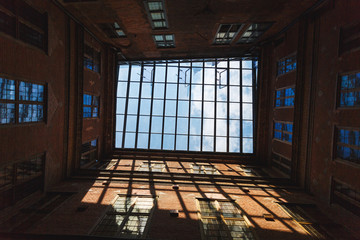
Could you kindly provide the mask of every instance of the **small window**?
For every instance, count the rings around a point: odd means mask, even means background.
[[[192,169],[194,174],[208,174],[215,175],[219,174],[219,173],[216,167],[212,165],[206,164],[194,164],[192,165],[193,169]]]
[[[87,94],[84,94],[83,97],[83,118],[95,118],[99,117],[99,96],[95,96]]]
[[[360,130],[350,129],[337,128],[336,137],[336,153],[335,155],[337,159],[339,159],[349,161],[356,164],[360,164]]]
[[[275,139],[291,143],[292,141],[293,124],[292,123],[278,122],[275,121],[274,124],[274,137]]]
[[[294,105],[295,92],[295,88],[285,88],[287,89],[276,90],[275,107],[293,107]]]
[[[107,23],[99,24],[100,27],[105,33],[109,38],[117,38],[126,37],[126,35],[122,28],[121,28],[117,22],[113,22],[115,23]]]
[[[82,167],[88,164],[89,163],[96,161],[98,157],[98,143],[97,139],[92,140],[92,141],[82,144],[81,153],[80,167]]]
[[[166,13],[163,1],[157,1],[147,0],[149,1],[145,1],[145,7],[148,13],[151,23],[153,29],[159,29],[168,28],[168,25]]]
[[[292,55],[281,59],[277,62],[277,75],[279,76],[295,70],[296,70],[296,64],[297,66],[296,59],[296,55]]]
[[[327,239],[327,235],[319,226],[314,220],[308,217],[305,210],[303,209],[308,209],[313,212],[315,208],[316,210],[316,205],[305,204],[293,203],[288,203],[278,202],[279,205],[283,211],[284,211],[297,223],[312,237],[312,239]],[[326,234],[326,238],[325,237]]]
[[[153,37],[157,47],[160,48],[168,48],[175,47],[175,42],[174,35],[172,34],[168,34],[164,35],[153,35]]]
[[[360,72],[356,73],[350,74],[340,76],[339,78],[341,89],[340,87],[339,101],[338,105],[341,107],[345,107],[349,108],[354,107],[360,107]]]
[[[0,8],[0,31],[12,36],[20,40],[43,50],[47,52],[47,14],[38,12],[38,11],[24,1],[22,0],[14,0],[10,1],[0,1],[0,7],[2,6],[4,9]]]
[[[22,81],[18,81],[4,78],[0,78],[0,124],[12,124],[21,123],[36,122],[40,122],[44,121],[44,115],[45,101],[44,100],[45,86],[41,84],[36,84]]]
[[[93,48],[85,44],[84,51],[84,67],[95,72],[100,73],[100,67],[101,53],[97,51]]]
[[[357,190],[337,180],[333,179],[332,185],[331,202],[339,205],[351,212],[359,216],[360,216],[360,191]]]
[[[341,55],[346,52],[348,52],[354,50],[359,50],[360,46],[360,23],[358,23],[352,26],[342,27],[340,33],[340,38],[339,55]]]
[[[99,223],[97,224],[92,233],[92,235],[100,236],[113,237],[120,237],[130,239],[137,239],[146,237],[146,230],[151,219],[152,214],[154,207],[156,203],[155,197],[151,196],[143,195],[122,196],[120,195],[111,206],[109,206],[108,210]]]
[[[37,191],[42,190],[44,177],[44,172],[45,154],[40,154],[28,160],[20,162],[8,164],[0,167],[0,209],[5,208],[14,204],[18,201]]]
[[[138,169],[138,171],[142,171],[157,172],[163,172],[165,168],[165,166],[164,162],[146,161],[145,163],[144,161]]]
[[[291,160],[283,156],[273,152],[272,155],[271,161],[273,166],[289,177],[290,177],[291,173]]]
[[[215,44],[230,44],[234,38],[235,38],[239,31],[242,25],[243,24],[220,24],[219,28],[216,34],[214,41]]]
[[[272,23],[253,23],[255,24],[251,24],[248,28],[242,35],[239,40],[238,43],[243,44],[248,44],[256,42],[272,25]]]
[[[198,199],[199,218],[201,222],[202,236],[202,240],[209,239],[246,239],[250,240],[255,239],[251,231],[240,210],[235,201],[221,200],[202,199]]]

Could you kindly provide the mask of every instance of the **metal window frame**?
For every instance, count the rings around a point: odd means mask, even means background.
[[[291,144],[293,143],[285,140],[283,140],[283,134],[285,133],[290,135],[293,136],[293,132],[284,131],[283,128],[284,130],[284,124],[289,124],[293,125],[293,122],[285,121],[280,121],[274,120],[273,123],[273,139],[275,140],[289,144]],[[280,123],[282,125],[282,129],[280,130],[275,129],[275,123]],[[275,138],[275,132],[280,132],[281,134],[281,139]]]
[[[338,131],[341,130],[345,130],[356,131],[360,132],[360,128],[354,127],[348,127],[338,126],[334,126],[334,135],[333,133],[334,138],[333,143],[334,143],[333,150],[333,155],[332,159],[343,163],[348,163],[357,167],[359,167],[360,165],[360,159],[358,159],[358,162],[350,160],[345,159],[338,157],[337,152],[337,148],[338,146],[347,147],[353,149],[360,150],[360,146],[353,145],[340,142],[339,139]]]
[[[346,105],[342,106],[340,105],[341,99],[341,93],[346,92],[352,92],[356,93],[356,91],[359,95],[358,97],[360,98],[360,87],[351,89],[344,89],[344,91],[341,87],[342,83],[342,77],[344,76],[348,76],[356,74],[360,74],[360,70],[356,70],[358,71],[354,71],[338,74],[337,81],[336,101],[336,109],[344,110],[349,109],[360,109],[360,104],[358,105],[350,106]]]
[[[200,138],[200,149],[196,152],[209,153],[209,151],[203,151],[203,142],[205,136],[213,138],[213,148],[212,153],[237,154],[254,154],[256,138],[255,132],[256,114],[256,83],[257,85],[256,74],[257,66],[255,61],[259,61],[255,58],[213,58],[209,59],[174,60],[133,61],[124,63],[129,66],[127,72],[127,81],[122,80],[121,82],[127,82],[126,96],[125,101],[125,110],[123,114],[124,120],[122,131],[116,131],[114,128],[114,132],[122,132],[122,144],[119,148],[124,149],[128,111],[128,107],[131,69],[134,64],[141,65],[141,73],[139,91],[139,97],[137,113],[137,125],[134,133],[136,138],[135,142],[134,149],[139,150],[147,149],[154,150],[150,148],[152,129],[152,124],[154,97],[154,83],[157,65],[165,68],[164,89],[163,107],[161,116],[163,127],[161,134],[161,149],[157,150],[164,150],[164,127],[166,104],[166,96],[168,64],[176,62],[178,70],[177,78],[178,78],[177,84],[176,100],[175,125],[175,132],[170,134],[174,136],[174,146],[172,151],[183,151],[185,150],[177,150],[177,136],[181,136],[182,134],[177,133],[179,101],[180,84],[186,84],[189,88],[189,96],[187,100],[182,100],[188,102],[188,111],[187,122],[188,126],[187,133],[183,136],[187,136],[187,144],[186,151],[191,152],[190,147],[190,136],[196,136],[190,133],[190,120],[194,117],[191,117],[192,88],[193,82],[192,76],[193,68],[198,68],[193,65],[194,62],[201,63],[202,75],[202,93],[201,108],[201,115],[195,119],[201,119],[201,126],[200,135],[196,135]],[[209,101],[204,100],[205,85],[203,81],[205,72],[209,67],[204,67],[207,61],[214,62],[215,66],[211,67],[217,74],[218,64],[219,61],[227,61],[227,77],[228,81],[226,86],[228,86],[227,93],[226,107],[227,111],[227,117],[222,120],[227,120],[227,136],[220,136],[226,138],[227,147],[225,152],[216,152],[216,135],[217,93],[218,81],[214,80],[216,82],[211,86],[214,86],[214,100],[210,102],[214,103],[214,115],[212,119],[214,122],[214,130],[212,136],[203,134],[203,126],[204,119],[209,119],[204,117],[204,103]],[[231,68],[239,71],[239,85],[235,85],[239,88],[240,99],[238,103],[240,108],[240,118],[233,120],[238,120],[240,125],[240,130],[239,137],[233,137],[239,139],[239,152],[230,152],[230,128],[229,124],[230,120],[230,85],[230,72]],[[140,115],[140,108],[143,78],[143,73],[144,65],[153,67],[152,73],[152,83],[150,105],[150,115]],[[139,120],[141,116],[149,116],[149,127],[147,144],[147,148],[138,148]],[[253,119],[243,119],[243,102],[244,104],[242,93],[243,87],[251,87],[253,99],[252,103]],[[180,77],[181,62],[189,61],[189,65],[183,67],[190,69],[190,82],[183,83],[179,81]],[[243,132],[243,121],[252,122],[253,137],[244,137]],[[243,153],[243,140],[248,138],[253,139],[253,146],[252,153]],[[243,85],[243,70],[252,70],[252,85]],[[251,68],[243,68],[243,60],[252,61]],[[239,60],[239,67],[230,67],[230,60]]]
[[[161,29],[168,29],[169,27],[169,25],[166,10],[165,1],[163,0],[145,0],[144,3],[147,14],[152,27],[152,29],[156,30]],[[154,23],[154,22],[158,21],[160,20],[157,20],[154,21],[151,16],[151,13],[163,13],[164,15],[164,19],[161,19],[160,21],[164,21],[166,26],[162,27],[156,27]],[[163,10],[155,11],[150,11],[148,4],[150,2],[161,2],[162,4]]]
[[[92,68],[91,69],[84,65],[84,68],[96,73],[101,74],[101,51],[99,51],[92,46],[87,42],[85,42],[84,45],[84,58],[90,60]],[[92,54],[90,55],[86,53],[85,49],[86,47],[90,48],[90,49],[92,52]],[[95,68],[97,65],[97,71]]]
[[[227,45],[232,43],[242,29],[244,25],[240,23],[231,23],[227,24],[224,23],[220,24],[215,35],[213,42],[213,44],[218,45]],[[235,25],[239,25],[239,27],[237,31],[235,32],[234,36],[230,39],[227,38],[229,38],[228,34],[229,36],[230,29]],[[224,25],[228,25],[230,26],[226,32],[220,32],[221,28]],[[220,33],[225,33],[224,37],[223,38],[219,38],[216,36]],[[216,42],[220,39],[221,42]],[[224,40],[226,39],[228,39],[225,43]]]
[[[292,99],[290,98],[294,99],[294,103],[295,101],[295,93],[294,91],[294,95],[290,96],[286,96],[284,95],[283,97],[279,97],[278,99],[277,94],[277,92],[280,91],[293,88],[295,89],[297,87],[294,85],[292,86],[280,88],[275,89],[274,103],[274,107],[275,109],[286,108],[294,108],[294,105],[285,105],[285,99]],[[284,100],[284,104],[279,106],[276,106],[276,101],[278,100]]]
[[[1,99],[0,98],[0,103],[5,104],[14,104],[15,106],[15,119],[14,123],[8,123],[0,124],[0,126],[11,126],[19,124],[21,125],[26,124],[42,123],[46,123],[47,121],[47,83],[40,83],[26,80],[17,78],[13,78],[5,75],[0,75],[1,78],[9,80],[13,80],[15,83],[15,100]],[[39,105],[43,106],[43,117],[44,118],[39,121],[23,122],[19,122],[19,106],[20,104],[24,104],[24,105],[28,104]],[[20,100],[20,92],[19,85],[20,87],[20,82],[28,83],[37,85],[41,85],[44,87],[43,98],[43,102],[35,101]]]
[[[176,47],[175,42],[175,38],[174,34],[156,34],[152,35],[152,36],[157,48],[174,48]],[[173,40],[172,41],[166,40],[166,36],[168,35],[172,35],[173,36]],[[157,41],[155,37],[157,36],[161,36],[163,37],[163,41]],[[163,43],[165,45],[163,46],[159,46],[159,43]]]
[[[231,232],[229,228],[227,227],[228,225],[225,220],[243,221],[248,229],[248,233],[251,234],[250,238],[248,239],[257,239],[256,235],[255,235],[250,226],[251,225],[249,220],[244,213],[241,212],[241,208],[240,207],[235,200],[231,199],[222,199],[196,198],[196,203],[197,213],[199,221],[201,232],[201,239],[206,240],[205,230],[203,224],[203,219],[215,219],[222,225],[226,226],[223,230],[226,231],[227,235],[228,235],[229,239],[232,239]],[[239,215],[241,215],[241,218],[231,217],[224,217],[219,205],[218,202],[226,202],[233,203],[233,204]],[[219,207],[216,210],[216,216],[202,216],[201,212],[200,201],[213,202]]]
[[[90,117],[84,117],[82,114],[83,119],[99,119],[100,117],[100,95],[93,95],[92,93],[84,92],[83,95],[90,95],[91,97],[91,105],[87,105],[83,104],[83,108],[86,107],[90,107],[91,109],[91,113]],[[98,108],[97,115],[96,117],[93,117],[94,108]],[[94,105],[94,99],[95,97],[98,98],[98,105]]]
[[[282,76],[288,73],[293,72],[297,70],[297,65],[296,68],[289,71],[286,70],[286,67],[294,63],[297,63],[297,53],[292,53],[287,56],[282,58],[277,61],[277,65],[276,72],[277,77]],[[282,68],[279,66],[281,62],[284,62],[284,72],[279,73],[279,68]],[[287,63],[288,58],[294,60],[289,63]]]
[[[257,42],[266,31],[270,29],[273,24],[273,22],[261,22],[257,23],[251,23],[242,34],[239,39],[238,38],[237,44],[251,44]],[[260,29],[254,30],[250,30],[250,28],[257,24],[258,24],[262,25]],[[250,36],[246,37],[243,36],[247,33],[250,32],[251,34]],[[253,36],[254,34],[254,32],[259,32],[261,33],[257,36]]]

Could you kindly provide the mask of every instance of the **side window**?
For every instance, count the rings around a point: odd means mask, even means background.
[[[45,85],[41,84],[36,84],[28,82],[13,80],[4,78],[0,78],[0,124],[13,124],[33,122],[40,122],[44,121],[45,105]]]

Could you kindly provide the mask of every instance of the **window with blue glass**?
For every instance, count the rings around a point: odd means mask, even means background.
[[[296,70],[296,66],[297,64],[296,59],[296,55],[292,55],[281,59],[277,62],[277,75],[279,76],[285,74],[294,70]]]
[[[279,90],[276,90],[275,107],[290,107],[294,106],[295,93],[295,89],[293,86],[292,88],[288,88]]]
[[[100,73],[100,67],[101,53],[90,46],[86,44],[84,46],[84,67],[95,72]]]
[[[44,120],[44,96],[45,86],[40,84],[36,84],[22,81],[18,81],[4,78],[0,78],[0,124],[11,124],[31,122],[40,122]]]
[[[360,107],[360,72],[356,73],[350,74],[340,76],[340,81],[341,85],[340,92],[339,106],[342,107]]]
[[[81,152],[80,167],[83,167],[87,165],[92,162],[96,161],[98,156],[98,143],[97,139],[95,139],[93,140],[82,144]]]
[[[99,97],[88,94],[84,94],[83,97],[83,117],[86,118],[97,118],[99,115]]]
[[[358,164],[360,164],[360,130],[358,129],[349,129],[337,128],[336,151],[336,158],[352,162]]]
[[[274,122],[274,138],[279,140],[291,143],[292,141],[293,124],[292,123],[280,122]]]

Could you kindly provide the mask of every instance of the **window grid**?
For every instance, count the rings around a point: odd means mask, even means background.
[[[294,106],[295,94],[295,89],[293,86],[292,88],[288,88],[277,90],[276,89],[275,96],[275,107],[292,107]]]
[[[340,107],[350,107],[348,108],[360,107],[360,72],[357,72],[357,73],[342,75],[339,77],[340,87],[340,91],[338,105]]]
[[[45,158],[45,154],[41,154],[36,156],[35,156],[28,160],[16,163],[7,164],[0,167],[0,210],[13,204],[17,201],[29,195],[38,190],[41,190],[43,185],[43,181]]]
[[[219,172],[215,166],[207,164],[192,164],[192,173],[197,174],[205,174],[218,175],[219,173]]]
[[[98,118],[99,116],[99,96],[95,96],[88,94],[84,94],[83,97],[83,118]]]
[[[256,42],[272,25],[272,23],[252,23],[242,35],[239,39],[238,43],[243,44],[248,44]]]
[[[145,1],[145,7],[147,11],[151,24],[153,29],[161,29],[168,28],[167,14],[166,16],[166,14],[164,2],[162,0],[158,1],[154,0],[147,0],[149,1]]]
[[[97,139],[95,139],[93,140],[82,144],[81,150],[81,154],[80,167],[87,165],[87,164],[96,160],[98,156],[98,143]]]
[[[45,96],[45,86],[41,84],[35,84],[33,83],[9,79],[0,77],[0,124],[13,124],[35,122],[40,122],[44,121],[45,101],[44,94]]]
[[[282,122],[274,121],[274,137],[275,139],[287,142],[292,143],[292,139],[293,125],[292,123],[288,123]]]
[[[109,208],[109,209],[103,217],[101,221],[97,224],[92,232],[92,235],[101,236],[123,237],[130,238],[143,238],[146,234],[147,225],[150,220],[154,206],[156,202],[155,198],[151,196],[125,196],[119,195],[115,201]]]
[[[119,38],[126,37],[126,35],[122,28],[121,29],[120,25],[116,22],[112,23],[105,23],[99,24],[100,27],[109,38]]]
[[[217,44],[230,44],[236,36],[238,33],[242,25],[243,24],[220,24],[220,25],[215,36],[214,43]]]
[[[173,34],[163,34],[161,35],[153,35],[154,40],[157,47],[160,48],[170,48],[175,47],[175,39]]]
[[[164,162],[150,161],[146,161],[141,164],[141,166],[139,166],[138,171],[158,172],[163,172],[165,168],[165,166]]]
[[[47,14],[38,12],[36,9],[29,5],[25,1],[19,0],[14,0],[10,1],[0,1],[0,31],[10,35],[24,42],[34,46],[46,52],[48,43],[47,36],[48,32],[47,31],[48,23]]]
[[[277,74],[278,76],[283,75],[289,72],[296,70],[297,61],[296,56],[297,55],[293,55],[280,59],[277,63]]]
[[[201,225],[202,233],[202,239],[232,239],[236,240],[247,239],[255,239],[249,227],[241,213],[238,207],[234,201],[222,200],[201,199],[197,199],[198,206],[199,212],[198,210]]]
[[[345,184],[335,179],[332,180],[331,202],[334,203],[338,204],[349,211],[352,212],[357,215],[360,216],[360,191],[355,189],[351,187],[347,184]]]
[[[255,107],[253,103],[254,89],[256,82],[256,64],[251,60],[211,59],[207,60],[187,60],[180,61],[176,60],[145,62],[132,62],[128,65],[124,64],[120,65],[117,105],[117,115],[116,140],[115,147],[120,148],[161,149],[166,150],[236,152],[252,153],[254,132],[253,115]],[[205,99],[205,88],[210,86],[213,96],[212,100]],[[206,106],[212,106],[204,104],[214,104],[211,116],[205,115]],[[141,112],[143,104],[148,105],[146,113]],[[236,113],[230,115],[233,105],[237,106]],[[225,71],[222,84],[219,76],[224,69]],[[230,97],[234,92],[238,98],[232,101]],[[212,127],[204,127],[206,122],[211,123]],[[221,148],[216,147],[216,141],[222,144]],[[136,139],[135,144],[130,142],[130,138]],[[185,79],[184,74],[189,71],[189,76]],[[245,107],[244,119],[240,119],[243,115],[243,107]],[[165,127],[171,125],[171,132]],[[208,70],[213,73],[206,77]],[[153,147],[157,140],[159,146]],[[135,86],[136,91],[130,90]],[[162,94],[157,93],[160,88]],[[174,104],[170,109],[169,104]],[[139,70],[131,70],[135,67]],[[229,90],[234,87],[235,91]],[[232,71],[238,72],[235,75]],[[168,109],[172,110],[168,114]]]
[[[356,164],[360,164],[360,130],[356,129],[346,128],[342,128],[338,127],[340,128],[336,128],[336,135],[335,133],[336,138],[335,143],[336,141],[335,157],[338,159],[345,160]]]
[[[84,67],[95,72],[100,73],[100,69],[101,53],[92,47],[87,44],[84,44]]]

